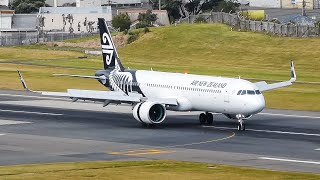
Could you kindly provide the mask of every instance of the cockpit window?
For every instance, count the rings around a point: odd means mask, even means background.
[[[258,90],[255,90],[255,92],[257,95],[262,93]]]
[[[242,90],[241,96],[242,95],[246,95],[246,90]]]
[[[238,95],[240,95],[242,90],[239,90],[237,94]]]
[[[247,94],[251,95],[255,95],[255,91],[251,90],[247,90]]]

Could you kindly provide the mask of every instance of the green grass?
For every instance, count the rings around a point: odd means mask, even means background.
[[[23,76],[27,83],[28,87],[34,90],[39,90],[62,91],[66,91],[66,89],[86,89],[101,90],[105,90],[105,87],[103,86],[95,80],[85,79],[81,78],[61,77],[55,77],[51,75],[55,73],[70,74],[75,74],[94,75],[95,71],[93,70],[84,70],[64,68],[42,67],[38,66],[24,65],[4,64],[0,64],[0,76],[3,78],[0,78],[0,89],[8,89],[23,90],[23,88],[17,74],[17,69],[21,70]]]
[[[78,43],[85,42],[89,40],[94,40],[99,38],[99,35],[96,35],[92,36],[88,36],[80,38],[75,38],[71,39],[63,40],[63,42],[74,43]]]
[[[320,175],[307,173],[286,172],[267,170],[262,170],[250,168],[202,163],[183,162],[173,161],[105,161],[107,162],[100,161],[96,162],[63,163],[61,163],[30,165],[0,166],[0,179],[45,179],[49,180],[54,179],[123,179],[133,180],[140,179],[161,180],[166,179],[183,180],[188,179],[192,180],[233,179],[269,179],[277,180],[280,179],[302,179],[315,180],[320,178]]]
[[[118,50],[121,59],[124,65],[133,69],[148,69],[153,68],[153,70],[176,72],[186,72],[196,74],[249,78],[277,80],[288,80],[290,77],[290,60],[294,60],[298,81],[311,82],[319,82],[320,76],[320,55],[316,48],[320,46],[320,38],[299,38],[277,37],[259,33],[230,31],[230,27],[222,24],[194,24],[192,25],[182,25],[157,28],[151,28],[151,32],[143,35],[136,41]],[[54,50],[43,45],[32,46],[11,48],[0,48],[0,61],[6,61],[19,60],[36,64],[66,66],[101,69],[102,68],[101,56],[88,56],[88,59],[78,59],[79,56],[84,56],[83,49],[73,51],[72,47],[60,47]],[[320,98],[319,94],[320,90],[320,85],[308,85],[296,84],[296,85],[276,90],[265,92],[266,100],[268,108],[275,108],[320,111]],[[61,87],[57,86],[53,87],[41,83],[42,87],[48,90],[64,89],[65,86]],[[83,80],[73,79],[71,82],[76,84]],[[2,88],[12,89],[16,86],[2,86]],[[30,81],[40,75],[35,74],[30,77]],[[86,70],[90,75],[94,74],[94,70]],[[0,71],[7,65],[0,64]],[[92,84],[85,86],[81,87],[90,89]],[[39,67],[38,73],[42,73],[41,67]],[[5,81],[9,77],[5,77],[0,81]],[[69,74],[75,71],[68,69]],[[75,40],[75,42],[85,42],[81,40]],[[11,68],[10,71],[14,72],[15,68]],[[65,77],[59,77],[62,81]]]

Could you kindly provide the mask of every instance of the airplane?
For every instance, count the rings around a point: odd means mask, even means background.
[[[229,118],[237,121],[237,128],[240,132],[245,130],[245,120],[249,119],[251,116],[260,112],[265,108],[265,100],[262,92],[291,85],[296,79],[296,75],[293,62],[291,60],[291,79],[287,81],[269,84],[264,81],[252,83],[244,79],[190,74],[152,71],[126,69],[121,62],[107,25],[103,18],[98,18],[98,27],[100,32],[100,36],[104,69],[96,71],[95,76],[72,75],[66,74],[54,74],[57,76],[66,76],[80,78],[86,78],[98,80],[104,86],[110,90],[106,91],[70,89],[65,92],[56,92],[34,91],[43,95],[52,96],[69,97],[74,102],[80,99],[102,102],[104,107],[110,104],[130,104],[133,108],[133,117],[144,126],[153,126],[162,123],[165,119],[168,110],[175,111],[198,111],[202,112],[199,116],[199,121],[201,125],[213,125],[213,113],[217,113],[222,114]],[[28,87],[19,70],[18,74],[25,90],[31,91]]]

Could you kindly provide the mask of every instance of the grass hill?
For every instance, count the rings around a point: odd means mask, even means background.
[[[152,28],[150,33],[145,34],[136,41],[118,50],[121,59],[125,66],[135,69],[150,69],[162,71],[183,72],[234,77],[279,80],[286,80],[290,78],[289,65],[290,60],[294,60],[298,77],[298,81],[307,82],[319,82],[320,76],[320,53],[317,49],[320,45],[320,39],[316,38],[299,38],[277,37],[259,33],[249,32],[239,32],[231,31],[228,26],[221,24],[189,24],[185,25],[172,26],[157,28]],[[89,56],[87,60],[80,60],[76,57],[84,55],[78,51],[82,48],[74,49],[66,47],[56,48],[54,51],[46,46],[25,46],[16,48],[0,48],[1,53],[4,51],[8,53],[0,54],[0,61],[12,61],[11,57],[16,57],[21,61],[28,62],[32,64],[68,66],[78,67],[93,68],[98,69],[102,67],[100,57]],[[293,86],[263,93],[265,94],[268,108],[281,108],[320,111],[319,100],[320,85],[296,84]],[[48,86],[41,84],[41,87],[36,85],[34,86],[48,90],[62,90],[69,87],[70,83],[76,88],[76,84],[82,81],[81,88],[88,88],[101,89],[100,85],[92,85],[96,82],[91,82],[86,85],[83,80],[77,80],[66,78],[67,83],[61,83],[66,86]],[[37,73],[42,73],[42,77],[48,77],[52,71],[58,72],[63,71],[82,73],[80,70],[76,70],[61,68],[43,72],[40,67],[38,71],[33,71],[33,75],[29,74],[28,81],[33,81],[33,76]],[[53,82],[61,82],[63,78],[51,78]],[[92,75],[95,70],[84,70],[83,73],[91,72]],[[34,52],[40,55],[29,53],[26,55],[21,52]],[[1,64],[0,70],[4,68],[5,64]],[[0,85],[3,88],[12,88],[13,86],[4,87]],[[83,42],[78,40],[69,42]],[[13,53],[18,50],[20,53]],[[50,53],[50,57],[45,55]],[[70,49],[73,51],[65,51]]]

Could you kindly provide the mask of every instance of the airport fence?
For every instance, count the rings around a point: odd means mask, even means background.
[[[221,12],[213,12],[209,14],[191,15],[188,17],[180,20],[180,23],[194,23],[200,20],[204,20],[208,23],[222,23],[227,24],[231,26],[231,30],[251,31],[258,32],[263,32],[275,35],[293,37],[316,37],[320,36],[320,28],[313,25],[306,25],[284,24],[280,24],[276,22],[264,21],[248,20],[242,17],[238,14],[233,14]]]
[[[77,34],[71,33],[73,34],[68,33],[54,32],[50,32],[39,34],[36,32],[26,32],[20,31],[22,32],[1,32],[0,41],[0,46],[22,45],[27,44],[43,43],[53,41],[59,41],[68,39],[85,37],[90,36],[96,35],[99,33],[81,33]]]

